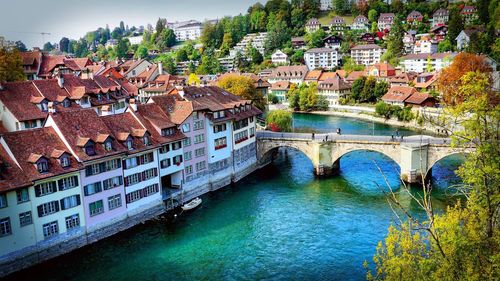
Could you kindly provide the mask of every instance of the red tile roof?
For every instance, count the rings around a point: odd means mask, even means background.
[[[398,86],[392,86],[388,91],[381,99],[384,101],[389,102],[403,102],[411,96],[412,94],[417,93],[416,89],[412,87]]]
[[[433,97],[426,93],[414,92],[410,97],[405,100],[405,103],[407,103],[419,105],[423,103],[425,101],[430,98],[432,98]]]
[[[46,112],[42,112],[32,100],[33,97],[39,98],[43,96],[38,91],[31,81],[23,81],[21,82],[16,82],[2,83],[3,90],[0,90],[0,100],[5,106],[14,116],[19,121],[24,121],[42,119],[44,119],[48,116]]]
[[[333,78],[329,78],[323,81],[318,84],[318,90],[334,90],[336,91],[352,89],[350,84],[346,82],[341,78],[338,75]]]

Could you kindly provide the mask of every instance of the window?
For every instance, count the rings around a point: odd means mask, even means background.
[[[16,191],[17,202],[18,204],[23,203],[29,201],[29,193],[27,188],[25,188]]]
[[[113,149],[112,144],[112,142],[111,141],[107,141],[104,143],[104,147],[106,151],[111,151]]]
[[[119,186],[123,184],[123,180],[122,176],[115,176],[117,177],[110,178],[106,180],[103,181],[103,189],[106,190]]]
[[[128,204],[136,201],[141,199],[142,197],[142,190],[139,190],[126,194],[126,203]]]
[[[60,161],[61,167],[65,168],[70,166],[70,158],[67,156],[62,156],[60,159]]]
[[[133,168],[139,165],[139,158],[137,157],[132,157],[134,158],[129,158],[125,160],[124,169],[128,169]]]
[[[161,161],[160,162],[160,166],[162,169],[167,168],[171,166],[171,160],[169,159],[165,159]]]
[[[182,125],[182,129],[183,133],[191,132],[190,131],[190,124],[188,123],[186,123]]]
[[[191,145],[191,139],[192,138],[188,137],[187,138],[183,140],[183,146],[186,147]]]
[[[188,165],[190,166],[186,166],[185,169],[185,173],[188,174],[188,175],[193,173],[193,170],[192,165]]]
[[[245,130],[240,132],[236,134],[235,135],[235,143],[237,144],[242,142],[248,139],[248,132],[249,131]]]
[[[125,186],[130,186],[139,183],[141,180],[141,173],[137,173],[129,176],[125,177]]]
[[[59,231],[58,229],[58,225],[57,221],[52,221],[54,222],[47,223],[43,225],[43,230],[44,238],[48,238],[52,236],[57,235]]]
[[[188,151],[184,153],[184,160],[187,161],[191,160],[192,158],[192,151]]]
[[[195,145],[196,144],[200,143],[204,141],[204,134],[198,134],[200,135],[196,135],[194,141]]]
[[[223,124],[214,125],[213,129],[214,133],[216,133],[221,132],[226,130],[226,125],[225,123]]]
[[[252,127],[250,129],[250,137],[254,137],[255,135],[255,129],[256,128]]]
[[[37,209],[38,213],[38,217],[42,217],[55,213],[59,211],[59,202],[57,201],[52,201],[38,206]]]
[[[194,124],[193,129],[195,130],[199,130],[204,128],[204,125],[203,120],[198,120],[200,121],[195,121]]]
[[[65,218],[66,228],[68,230],[70,230],[80,226],[79,214],[75,214],[71,216]]]
[[[176,156],[173,158],[173,163],[178,166],[182,163],[183,159],[182,161],[182,156],[180,155]]]
[[[97,182],[90,184],[84,186],[84,194],[85,196],[89,196],[100,192],[102,191],[102,186],[100,181],[98,182]]]
[[[142,158],[141,160],[141,164],[146,164],[150,163],[154,161],[154,157],[152,152],[150,153],[148,153],[140,156],[138,156]]]
[[[47,112],[48,110],[48,103],[46,102],[42,102],[41,104],[40,102],[41,109],[43,112]]]
[[[177,150],[182,148],[182,145],[180,141],[173,143],[172,146],[172,150]]]
[[[86,177],[94,175],[113,170],[120,168],[121,168],[121,160],[119,159],[115,159],[95,164],[91,165],[85,167]]]
[[[32,224],[32,215],[31,211],[27,211],[19,214],[20,225],[21,227]]]
[[[104,212],[103,203],[103,201],[102,200],[98,200],[98,201],[90,203],[89,206],[89,212],[90,216],[93,216],[98,215]]]
[[[150,140],[148,135],[144,135],[143,140],[144,145],[150,145]]]
[[[195,150],[195,157],[200,157],[205,155],[205,148],[199,148]]]
[[[200,171],[206,169],[206,163],[205,161],[201,161],[201,162],[196,163],[196,171]]]
[[[66,197],[60,200],[61,208],[61,210],[64,210],[72,208],[80,205],[81,204],[80,197],[79,195],[74,195],[72,196]]]
[[[216,111],[218,112],[214,112],[214,118],[217,119],[225,117],[225,112],[223,111]]]
[[[69,177],[58,180],[59,190],[60,191],[69,189],[78,186],[78,177],[76,176],[71,176],[73,177]]]
[[[31,121],[28,121],[24,122],[25,128],[26,129],[36,128],[37,126],[37,121],[35,120]]]
[[[71,102],[67,99],[66,98],[63,102],[63,107],[67,108],[71,106]]]
[[[8,206],[7,199],[7,197],[5,193],[1,194],[0,195],[0,208],[4,208]]]
[[[126,142],[127,148],[128,150],[132,150],[134,149],[133,146],[133,142],[131,138],[129,138],[129,140],[128,138]]]
[[[161,147],[160,148],[160,153],[163,154],[168,153],[170,150],[170,146],[171,145],[167,144]]]
[[[198,111],[194,111],[196,112],[193,112],[193,119],[195,119],[195,120],[200,118],[200,115]]]
[[[6,217],[8,218],[4,218],[0,219],[0,237],[10,235],[12,234],[11,224],[10,221],[10,217]]]
[[[89,144],[83,149],[85,149],[85,153],[90,156],[96,155],[95,154],[94,144]]]
[[[227,147],[227,142],[226,137],[222,137],[222,138],[215,139],[214,143],[215,145],[215,150],[221,149]]]
[[[175,134],[175,128],[165,128],[167,129],[162,129],[161,132],[162,136],[171,136]]]
[[[37,169],[39,173],[43,173],[48,172],[48,162],[45,160],[41,159],[37,164]]]
[[[121,195],[119,194],[118,194],[108,197],[108,209],[111,210],[118,208],[122,206]]]
[[[57,190],[55,181],[50,182],[42,183],[40,184],[35,186],[35,196],[38,197],[39,197],[56,192]]]
[[[154,194],[158,192],[159,190],[158,184],[155,184],[148,186],[143,189],[144,190],[143,195],[144,193],[144,197],[147,197]]]

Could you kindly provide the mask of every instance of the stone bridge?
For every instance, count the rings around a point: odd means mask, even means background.
[[[326,176],[336,174],[339,169],[342,156],[353,151],[365,150],[379,152],[392,159],[400,167],[402,180],[411,183],[419,182],[429,176],[433,165],[440,160],[450,155],[468,153],[462,149],[450,147],[450,139],[421,135],[403,137],[356,135],[316,134],[313,138],[311,133],[281,133],[261,131],[257,133],[257,157],[260,167],[269,164],[280,147],[288,147],[296,149],[304,153],[313,163],[315,175]]]

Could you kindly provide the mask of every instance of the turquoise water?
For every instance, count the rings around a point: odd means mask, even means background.
[[[341,172],[339,176],[325,179],[314,178],[312,165],[306,156],[295,150],[280,150],[278,159],[271,165],[255,173],[234,185],[202,197],[203,203],[200,208],[182,215],[174,221],[155,221],[144,224],[84,248],[11,276],[11,280],[22,280],[36,276],[38,280],[262,280],[364,280],[365,272],[362,265],[365,260],[371,261],[377,244],[385,236],[388,226],[396,219],[379,188],[385,188],[384,180],[373,163],[379,164],[393,189],[399,187],[398,166],[391,160],[378,153],[358,151],[348,154],[341,159]],[[447,184],[458,182],[452,171],[460,162],[460,158],[452,157],[439,162],[433,170],[433,182],[436,187],[434,207],[441,211],[451,199],[445,195]],[[346,131],[349,125],[353,132],[363,132],[372,123],[335,119]],[[418,216],[423,215],[405,192],[400,189],[398,196],[402,204]],[[295,122],[309,127],[324,126],[325,120],[316,117],[309,124],[304,116],[299,116]],[[395,129],[383,125],[377,129],[384,133],[390,133]],[[417,186],[412,191],[419,192]]]

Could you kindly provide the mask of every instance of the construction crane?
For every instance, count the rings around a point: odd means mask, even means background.
[[[13,31],[11,32],[16,33],[33,34],[38,34],[42,35],[42,46],[46,43],[45,39],[45,35],[51,35],[51,33],[49,32],[38,32],[22,31]]]

